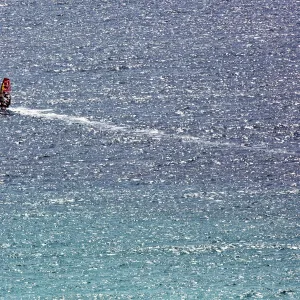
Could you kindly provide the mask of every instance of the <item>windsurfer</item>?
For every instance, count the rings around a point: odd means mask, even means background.
[[[9,106],[11,102],[11,97],[10,92],[11,88],[10,85],[10,81],[8,78],[4,78],[1,86],[0,95],[0,107],[3,111],[4,110],[9,107]]]

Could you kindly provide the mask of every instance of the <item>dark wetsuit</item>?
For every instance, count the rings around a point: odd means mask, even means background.
[[[8,108],[11,102],[11,97],[9,93],[6,93],[4,92],[0,94],[0,105],[1,109],[5,109]]]

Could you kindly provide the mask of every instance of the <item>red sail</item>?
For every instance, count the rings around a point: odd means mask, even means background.
[[[1,86],[1,92],[4,93],[9,93],[11,92],[11,88],[10,79],[8,78],[4,78]]]

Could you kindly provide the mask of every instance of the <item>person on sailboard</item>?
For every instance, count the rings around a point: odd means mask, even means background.
[[[9,107],[9,106],[11,103],[11,97],[10,93],[11,89],[10,81],[8,78],[4,78],[1,86],[0,93],[0,107],[3,111],[4,110]]]

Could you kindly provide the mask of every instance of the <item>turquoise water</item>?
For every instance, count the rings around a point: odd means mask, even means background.
[[[299,186],[300,138],[298,77],[297,12],[296,1],[189,1],[185,2],[125,1],[118,3],[88,1],[7,1],[0,5],[2,20],[0,28],[6,39],[0,46],[2,75],[10,78],[13,84],[12,103],[8,114],[0,115],[0,219],[0,299],[288,299],[299,299]]]
[[[283,296],[297,299],[299,281],[297,264],[299,251],[297,228],[297,198],[291,191],[280,195],[274,192],[264,195],[239,191],[235,193],[215,191],[203,195],[194,191],[175,188],[172,193],[169,189],[137,188],[131,187],[93,192],[85,191],[59,198],[51,193],[41,196],[28,195],[24,201],[1,203],[2,225],[1,248],[4,271],[1,276],[1,292],[4,298],[9,297],[32,299],[40,297],[44,299],[85,299],[97,297],[110,299],[125,298],[189,299],[262,298],[270,299]]]

